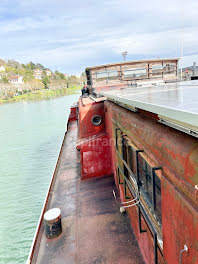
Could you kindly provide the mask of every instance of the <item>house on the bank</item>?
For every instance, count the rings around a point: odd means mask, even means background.
[[[35,69],[34,72],[34,78],[37,79],[41,80],[42,79],[43,71],[39,69]]]
[[[196,66],[196,61],[195,63],[194,61],[193,66],[190,66],[183,68],[183,79],[186,80],[197,79],[198,77],[198,66]]]
[[[24,83],[23,78],[22,76],[18,75],[16,76],[9,76],[8,79],[9,83],[14,84],[23,84]]]
[[[46,70],[45,71],[45,72],[47,76],[51,76],[52,75],[52,71],[48,69]]]
[[[183,69],[183,79],[186,80],[191,80],[191,76],[193,76],[193,69],[189,67],[187,67]]]

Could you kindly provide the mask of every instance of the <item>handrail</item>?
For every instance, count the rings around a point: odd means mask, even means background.
[[[156,232],[154,227],[146,213],[141,203],[141,201],[139,198],[138,202],[135,203],[127,207],[127,206],[123,208],[129,208],[135,205],[139,206],[138,207],[138,213],[139,229],[140,233],[147,232],[147,230],[142,230],[141,225],[141,214],[143,214],[144,219],[145,219],[148,226],[151,231],[154,241],[154,254],[155,258],[154,263],[157,264],[158,262],[157,251],[158,247],[157,238],[157,232]],[[133,193],[134,191],[131,187],[128,179],[127,183],[129,190]],[[127,180],[126,176],[123,174],[124,178]],[[121,169],[119,170],[123,173],[123,171]],[[162,252],[161,253],[163,256]]]
[[[142,214],[152,234],[154,242],[154,263],[157,264],[158,262],[157,249],[159,248],[158,245],[157,232],[154,227],[151,221],[147,215],[143,206],[142,205],[140,198],[139,196],[138,202],[128,206],[124,206],[124,208],[129,208],[136,205],[138,206],[138,213],[139,229],[140,233],[148,232],[146,231],[148,230],[143,230],[141,226],[141,216]],[[116,152],[119,158],[120,158],[124,165],[127,169],[131,177],[130,178],[133,182],[133,183],[137,185],[138,191],[139,194],[139,176],[137,171],[136,170],[137,175],[136,179],[135,176],[124,159],[122,157],[118,150],[116,150]],[[118,168],[119,170],[122,174],[127,185],[133,196],[135,196],[134,193],[135,192],[133,188],[131,188],[131,183],[127,178],[122,170],[118,163]],[[143,152],[143,150],[136,150],[136,162],[138,161],[138,154],[139,152]],[[161,167],[153,167],[152,170],[153,173],[157,170],[161,169]],[[136,163],[136,169],[138,170],[138,167]],[[162,255],[163,256],[162,252],[160,251]]]

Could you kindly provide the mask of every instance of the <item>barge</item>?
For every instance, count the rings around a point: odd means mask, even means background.
[[[55,170],[49,188],[35,235],[27,262],[41,264],[49,263],[58,264],[144,264],[162,263],[175,264],[179,263],[192,264],[198,264],[198,103],[198,81],[178,82],[178,58],[133,61],[95,66],[86,68],[87,85],[83,89],[78,102],[71,109],[66,131]],[[44,214],[51,208],[60,208],[61,214],[62,232],[56,238],[49,238],[46,234]]]

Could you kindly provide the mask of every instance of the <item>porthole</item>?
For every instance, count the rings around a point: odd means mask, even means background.
[[[93,116],[91,121],[94,126],[98,126],[101,125],[102,121],[102,117],[99,115],[95,115]]]

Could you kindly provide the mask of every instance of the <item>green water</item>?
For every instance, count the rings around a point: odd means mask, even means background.
[[[12,264],[25,263],[27,259],[29,251],[48,187],[56,162],[66,127],[66,121],[68,117],[70,106],[77,101],[79,95],[71,95],[50,100],[46,100],[34,102],[23,102],[10,104],[0,105],[0,264]]]

